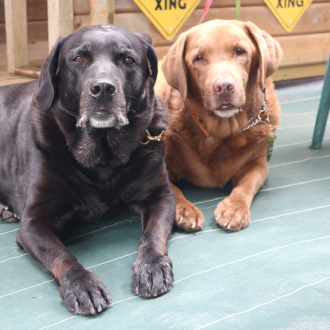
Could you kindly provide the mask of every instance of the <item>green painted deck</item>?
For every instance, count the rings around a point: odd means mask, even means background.
[[[282,106],[282,120],[270,165],[270,175],[253,202],[251,224],[243,231],[231,233],[220,230],[212,217],[217,203],[229,194],[230,186],[223,189],[203,189],[185,183],[181,185],[186,196],[202,209],[205,216],[205,228],[202,232],[190,233],[174,230],[169,242],[169,254],[173,262],[175,283],[169,293],[154,299],[147,299],[135,296],[131,289],[131,266],[136,257],[141,230],[139,218],[130,213],[121,213],[107,221],[78,229],[63,237],[68,247],[85,267],[98,275],[112,293],[113,305],[96,317],[77,316],[69,312],[59,296],[57,284],[41,265],[16,247],[15,239],[19,225],[0,223],[0,329],[201,329],[330,329],[330,129],[326,131],[322,149],[312,150],[308,148],[311,142],[322,85],[322,81],[302,85],[277,89],[277,93]]]

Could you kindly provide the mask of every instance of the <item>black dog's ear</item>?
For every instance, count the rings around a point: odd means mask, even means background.
[[[155,82],[157,77],[158,69],[157,56],[155,51],[152,45],[152,39],[149,35],[142,33],[137,33],[137,36],[141,39],[145,46],[147,50],[148,64],[148,76],[150,76],[154,85]]]
[[[47,58],[46,59],[42,67],[41,72],[39,79],[39,89],[36,95],[36,99],[38,106],[40,110],[48,110],[51,106],[53,102],[55,94],[55,78],[57,70],[58,64],[58,58],[59,52],[63,43],[64,37],[59,37],[56,42]]]

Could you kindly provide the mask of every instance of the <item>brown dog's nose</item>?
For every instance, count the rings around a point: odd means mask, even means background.
[[[99,98],[106,95],[111,96],[114,94],[116,89],[114,85],[107,81],[96,81],[90,85],[90,94],[94,97]]]
[[[230,95],[234,93],[235,91],[235,84],[232,78],[219,78],[217,79],[216,79],[213,85],[213,91],[215,95],[222,96]]]

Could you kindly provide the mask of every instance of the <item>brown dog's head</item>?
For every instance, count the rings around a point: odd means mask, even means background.
[[[193,99],[202,105],[205,110],[222,118],[228,118],[238,113],[246,102],[246,92],[250,86],[257,86],[263,90],[265,81],[278,67],[282,56],[282,51],[278,43],[268,34],[258,28],[255,24],[249,22],[214,20],[197,26],[182,34],[172,46],[169,53],[163,58],[162,69],[168,84],[180,92],[184,100]]]

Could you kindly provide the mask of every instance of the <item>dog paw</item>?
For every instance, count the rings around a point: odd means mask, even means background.
[[[243,201],[242,201],[228,197],[219,203],[214,213],[215,214],[215,218],[220,227],[229,230],[233,231],[237,231],[247,227],[250,221],[250,211],[248,205]]]
[[[20,219],[17,214],[11,211],[10,211],[9,207],[4,205],[0,203],[0,219],[1,219],[5,222],[18,222]]]
[[[186,231],[195,231],[203,229],[204,219],[203,213],[202,213],[200,209],[199,209],[190,202],[187,200],[179,201],[177,199],[175,222],[177,226],[178,227]]]
[[[90,272],[83,270],[76,273],[71,272],[72,278],[67,275],[65,280],[62,283],[60,289],[60,295],[64,300],[69,310],[77,314],[86,315],[95,315],[108,307],[111,303],[111,296],[105,286],[101,281],[98,276]]]
[[[170,258],[166,256],[159,256],[148,259],[137,259],[132,267],[133,271],[132,290],[138,295],[145,297],[155,297],[163,294],[167,292],[171,286],[174,281],[174,278],[172,270],[172,264]]]

